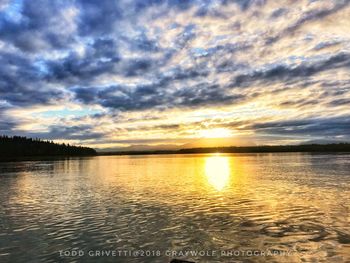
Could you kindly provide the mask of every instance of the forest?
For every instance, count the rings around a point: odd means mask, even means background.
[[[91,156],[97,154],[95,150],[91,148],[71,145],[67,144],[59,144],[52,141],[43,140],[36,138],[35,139],[26,137],[16,136],[11,137],[7,136],[0,136],[0,158],[2,159],[22,157],[43,156]]]
[[[350,143],[337,143],[335,144],[316,144],[294,145],[287,145],[265,146],[252,146],[234,147],[236,146],[228,147],[206,148],[202,148],[182,149],[177,152],[182,153],[213,153],[217,152],[226,153],[261,153],[268,152],[266,153],[279,152],[350,152]]]
[[[313,144],[297,145],[293,145],[259,146],[242,146],[238,147],[234,146],[226,147],[220,147],[198,148],[188,148],[177,150],[166,150],[144,151],[128,151],[112,152],[108,152],[98,153],[101,155],[136,155],[159,154],[189,154],[212,153],[272,153],[295,152],[325,153],[338,152],[350,152],[350,143],[336,143],[332,144]]]

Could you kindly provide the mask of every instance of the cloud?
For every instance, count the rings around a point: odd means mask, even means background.
[[[69,1],[51,1],[39,0],[34,2],[30,1],[12,1],[9,7],[4,10],[0,20],[0,37],[25,52],[38,52],[44,49],[62,49],[68,47],[74,40],[71,34],[75,32],[75,22],[76,12],[73,6],[69,5]]]
[[[16,123],[12,120],[8,118],[2,114],[0,114],[0,132],[6,134],[11,133],[12,130],[16,127]]]
[[[340,116],[329,118],[316,118],[299,120],[289,121],[268,122],[264,123],[258,123],[254,124],[251,128],[255,130],[270,134],[295,135],[303,135],[307,134],[309,136],[332,136],[341,136],[347,139],[350,139],[350,124],[350,116],[346,115],[344,116]]]
[[[230,87],[249,85],[251,82],[258,81],[262,81],[269,82],[276,81],[283,82],[297,78],[307,78],[315,74],[320,73],[327,70],[346,67],[350,66],[350,53],[345,53],[341,52],[334,55],[326,56],[319,58],[315,61],[312,60],[312,58],[301,63],[296,65],[280,64],[275,63],[267,66],[261,69],[255,69],[254,71],[236,76],[232,81]]]
[[[0,91],[1,99],[11,105],[24,107],[33,105],[34,104],[48,104],[53,100],[58,101],[64,97],[64,91],[53,87],[51,88],[45,81],[40,71],[34,61],[25,57],[9,52],[0,52],[0,63],[7,66],[0,68]]]
[[[329,8],[323,6],[319,7],[313,8],[301,14],[295,22],[290,24],[283,30],[274,36],[269,38],[267,43],[272,43],[277,41],[281,39],[282,38],[294,33],[295,31],[299,29],[307,23],[314,22],[312,21],[323,19],[342,10],[347,7],[350,3],[350,1],[346,0],[341,0],[343,1],[335,1],[331,7]]]
[[[346,136],[349,115],[347,108],[350,98],[349,68],[350,64],[350,43],[347,37],[349,1],[303,0],[294,1],[240,0],[140,0],[104,1],[80,0],[26,1],[8,0],[0,3],[0,112],[1,121],[0,128],[3,133],[35,135],[53,139],[66,139],[79,141],[122,142],[165,140],[167,135],[179,138],[196,136],[197,129],[222,126],[233,131],[261,136],[290,136],[291,140],[311,137]],[[60,105],[83,108],[84,116],[59,113],[55,116],[43,117],[34,111],[29,116],[34,125],[28,126],[28,119],[13,112],[25,112]]]
[[[103,137],[104,135],[103,133],[95,132],[93,130],[93,126],[91,125],[86,125],[72,126],[68,127],[63,125],[52,125],[48,131],[46,132],[27,132],[22,135],[24,135],[32,137],[36,137],[49,140],[55,139],[58,140],[76,140],[81,141],[93,139],[98,139]]]
[[[78,87],[73,89],[76,99],[81,102],[88,104],[98,104],[104,107],[116,109],[124,111],[129,111],[146,110],[154,108],[161,108],[165,109],[170,108],[184,108],[200,106],[207,106],[231,104],[246,99],[245,95],[241,94],[228,94],[225,89],[222,88],[218,85],[204,82],[196,85],[174,91],[166,90],[167,86],[167,82],[164,86],[158,84],[152,85],[142,85],[134,87],[120,86],[96,87]],[[180,79],[187,76],[175,76]]]

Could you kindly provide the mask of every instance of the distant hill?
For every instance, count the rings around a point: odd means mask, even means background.
[[[44,141],[40,139],[35,139],[23,137],[16,136],[12,137],[4,136],[0,136],[0,158],[3,159],[21,157],[44,156],[89,156],[97,154],[95,150],[91,148],[86,147],[74,146],[67,144],[58,144],[51,141]]]
[[[238,147],[234,146],[228,147],[218,147],[196,148],[192,148],[176,150],[168,150],[146,151],[136,151],[110,152],[100,153],[100,155],[132,155],[155,154],[185,154],[208,153],[218,153],[216,152],[225,153],[262,153],[285,152],[350,152],[350,143],[338,143],[336,144],[316,144],[294,145],[268,146],[244,146]]]
[[[139,145],[135,145],[124,147],[117,147],[98,149],[99,148],[95,149],[100,153],[117,152],[122,152],[141,151],[154,151],[173,150],[177,150],[182,149],[181,146],[177,145],[163,144],[165,145],[149,145],[137,144]]]
[[[339,143],[335,144],[316,144],[294,145],[288,145],[266,146],[258,146],[228,147],[202,148],[182,149],[177,152],[180,153],[212,153],[216,152],[227,153],[253,153],[276,152],[350,152],[350,143]]]

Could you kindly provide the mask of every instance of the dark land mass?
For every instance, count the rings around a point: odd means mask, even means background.
[[[162,154],[188,154],[211,153],[272,153],[295,152],[328,153],[341,152],[350,152],[350,143],[316,144],[295,145],[275,146],[245,146],[239,147],[233,146],[229,147],[191,148],[176,150],[135,151],[116,151],[97,153],[95,149],[79,146],[74,146],[67,144],[60,144],[45,140],[16,136],[12,137],[4,136],[0,136],[0,160],[32,158],[38,157],[40,158],[82,156],[109,155],[139,155]]]
[[[297,145],[275,146],[263,146],[231,147],[224,147],[202,148],[195,148],[175,150],[169,150],[147,151],[134,151],[112,152],[107,152],[99,153],[99,155],[137,155],[160,154],[186,154],[209,153],[268,153],[298,152],[312,152],[316,153],[337,152],[350,152],[350,143],[339,143],[335,144],[317,144]]]
[[[0,160],[9,159],[13,159],[27,157],[39,157],[62,156],[93,156],[98,154],[94,149],[86,147],[77,146],[73,146],[68,144],[61,144],[55,143],[51,141],[46,141],[39,139],[35,139],[17,136],[12,137],[4,136],[0,136]]]

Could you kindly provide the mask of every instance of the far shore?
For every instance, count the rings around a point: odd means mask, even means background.
[[[320,144],[298,145],[272,146],[250,146],[238,147],[234,146],[230,147],[220,147],[196,148],[173,150],[160,150],[138,151],[119,151],[99,152],[95,152],[95,154],[83,154],[81,155],[77,154],[73,155],[67,154],[58,155],[54,154],[40,155],[36,155],[0,156],[0,162],[23,161],[53,160],[62,159],[89,158],[99,156],[110,156],[114,155],[118,156],[125,155],[169,155],[192,154],[204,154],[227,153],[247,154],[260,153],[307,153],[316,154],[339,153],[350,153],[350,143],[340,143],[336,144],[326,144],[324,145]]]
[[[139,151],[120,151],[98,152],[98,156],[115,155],[145,155],[168,154],[192,154],[215,153],[290,153],[300,152],[305,153],[309,152],[312,153],[343,153],[350,152],[350,143],[340,143],[336,144],[318,144],[296,145],[274,146],[250,146],[238,147],[234,146],[228,147],[217,147],[199,148],[195,148],[175,150],[161,150]]]

